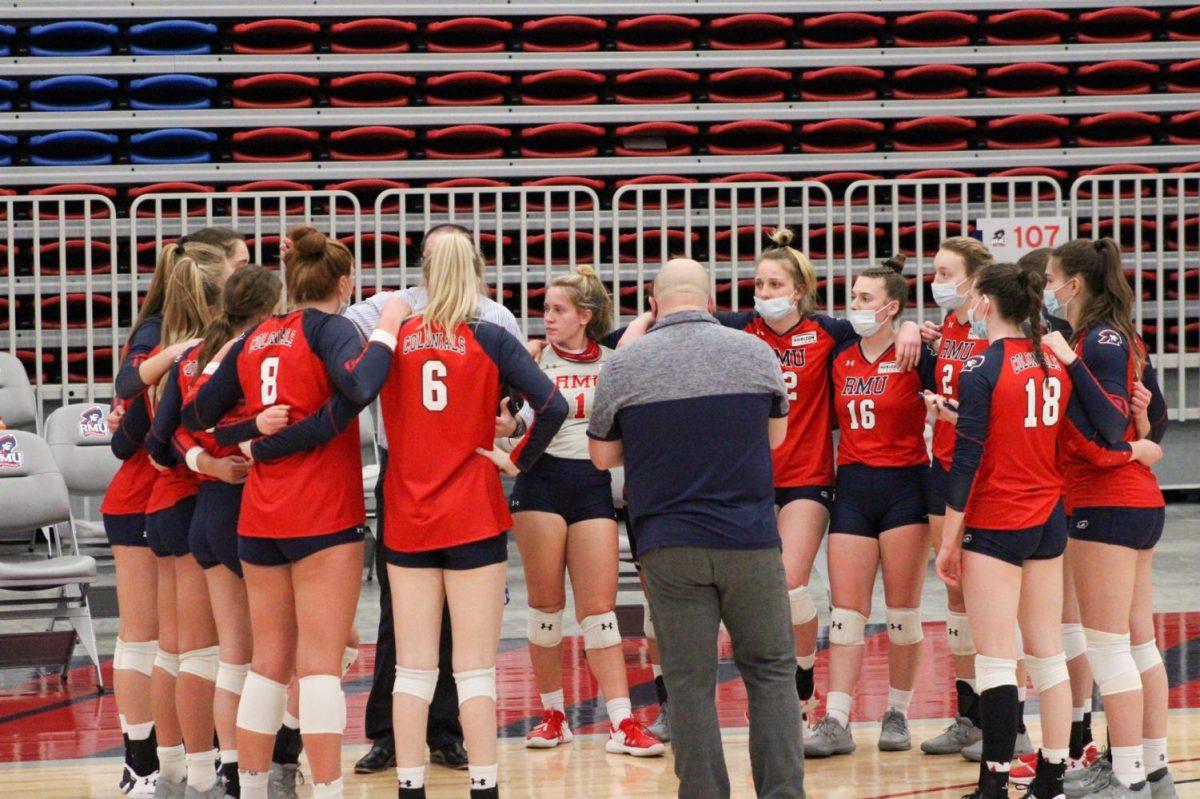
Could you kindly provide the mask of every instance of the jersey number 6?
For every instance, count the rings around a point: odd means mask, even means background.
[[[448,397],[447,386],[443,381],[447,374],[447,367],[442,361],[433,360],[425,362],[422,366],[422,401],[425,408],[430,411],[439,412],[445,409],[448,403]]]

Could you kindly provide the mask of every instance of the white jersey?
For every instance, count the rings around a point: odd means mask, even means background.
[[[543,349],[540,360],[540,367],[553,382],[567,402],[569,410],[567,418],[545,451],[550,456],[567,459],[589,460],[587,430],[596,385],[603,365],[613,354],[614,350],[591,343],[587,351],[577,356],[562,352],[549,345]]]

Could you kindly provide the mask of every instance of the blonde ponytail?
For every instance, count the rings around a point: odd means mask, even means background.
[[[201,336],[212,318],[214,307],[218,302],[225,272],[225,254],[219,247],[189,242],[183,245],[169,245],[177,250],[170,273],[165,282],[161,346],[165,348],[177,343]],[[155,400],[160,395],[165,382],[165,376],[155,391]]]
[[[573,273],[554,278],[550,283],[548,288],[560,288],[567,292],[571,302],[581,311],[586,310],[591,311],[591,317],[586,326],[587,339],[598,342],[612,327],[612,303],[608,291],[592,267],[588,265],[579,265]]]
[[[471,239],[459,233],[448,233],[438,237],[432,246],[427,259],[427,286],[429,301],[423,312],[423,329],[428,332],[438,328],[447,333],[474,316],[483,280],[483,262]]]
[[[794,240],[794,234],[790,229],[780,228],[769,237],[776,246],[763,252],[759,259],[760,263],[765,260],[771,260],[781,263],[793,278],[799,298],[797,307],[802,316],[813,314],[818,287],[818,280],[815,269],[811,261],[805,253],[790,246]]]

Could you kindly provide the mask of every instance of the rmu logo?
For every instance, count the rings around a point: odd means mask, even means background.
[[[106,437],[109,433],[104,411],[100,406],[92,406],[83,411],[80,416],[79,429],[80,435],[84,437]]]
[[[564,390],[569,389],[582,389],[595,388],[598,382],[598,375],[559,374],[555,376],[554,380],[557,387]]]
[[[846,378],[841,392],[842,396],[875,395],[881,395],[885,392],[888,379],[887,375],[876,375],[867,377],[850,376]]]
[[[781,350],[776,352],[782,367],[802,367],[806,364],[805,350],[801,349],[790,349],[786,350]]]
[[[12,434],[0,435],[0,468],[20,468],[23,464],[23,455],[19,449],[17,439]]]
[[[944,340],[942,345],[940,357],[950,360],[961,361],[966,361],[971,356],[975,346],[975,342],[971,341],[962,341]]]

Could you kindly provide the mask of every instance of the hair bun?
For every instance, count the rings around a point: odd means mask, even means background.
[[[881,263],[881,267],[891,270],[898,274],[903,274],[906,261],[906,256],[901,253],[890,256]]]
[[[780,228],[770,235],[770,240],[780,247],[791,247],[795,239],[794,233],[789,228]]]
[[[576,267],[576,273],[582,277],[587,278],[593,278],[597,277],[597,274],[591,265],[581,264]]]
[[[299,256],[310,257],[319,255],[324,252],[328,239],[324,234],[314,228],[307,226],[302,226],[292,229],[290,236],[292,248]]]

